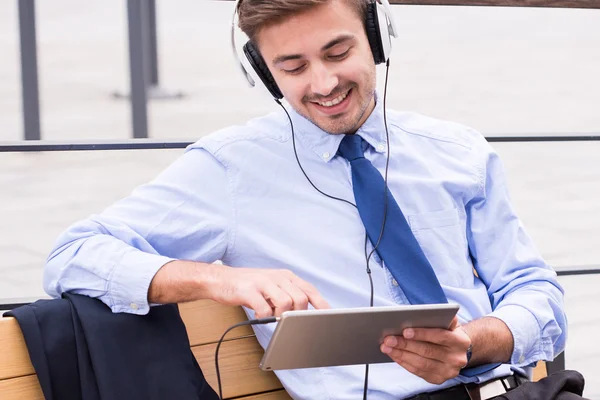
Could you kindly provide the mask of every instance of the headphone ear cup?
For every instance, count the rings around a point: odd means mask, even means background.
[[[250,64],[273,97],[278,100],[282,99],[283,95],[275,81],[262,56],[258,50],[250,40],[243,47],[243,51]]]
[[[386,61],[382,41],[376,1],[367,3],[367,9],[365,25],[366,33],[373,55],[375,64],[380,64]]]

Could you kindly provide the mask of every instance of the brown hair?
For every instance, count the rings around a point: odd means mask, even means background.
[[[238,4],[239,28],[255,43],[259,32],[262,28],[269,25],[278,23],[291,16],[308,10],[313,7],[327,3],[329,0],[240,0]],[[367,6],[367,0],[344,0],[354,9],[364,22],[366,18]]]

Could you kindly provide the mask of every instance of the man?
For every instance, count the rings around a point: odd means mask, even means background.
[[[402,337],[388,337],[380,349],[394,362],[372,365],[368,379],[369,399],[398,399],[454,387],[465,382],[490,382],[522,371],[539,360],[551,360],[564,349],[567,325],[563,309],[563,293],[554,273],[543,261],[511,207],[500,160],[482,136],[471,129],[409,113],[386,111],[386,121],[381,97],[376,94],[375,63],[365,29],[365,0],[243,0],[239,6],[240,25],[263,57],[275,81],[291,108],[289,121],[283,110],[201,139],[162,174],[101,214],[76,224],[60,237],[48,261],[45,276],[46,291],[55,297],[66,290],[99,298],[116,312],[147,314],[150,305],[206,299],[247,307],[250,318],[277,315],[291,309],[369,306],[371,290],[365,259],[377,238],[366,241],[361,211],[355,205],[352,161],[338,151],[343,140],[359,136],[365,158],[387,179],[387,185],[449,301],[460,304],[460,311],[450,330],[414,329],[405,331]],[[301,399],[362,397],[365,366],[278,371],[277,375],[293,398]],[[406,304],[410,282],[398,282],[376,249],[369,261],[375,306]],[[461,369],[491,363],[504,364],[471,377],[461,374]],[[274,329],[271,325],[254,327],[260,344],[266,347]],[[386,173],[386,156],[389,149],[389,168]]]

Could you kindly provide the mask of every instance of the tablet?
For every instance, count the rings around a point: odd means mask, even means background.
[[[429,304],[338,309],[288,311],[283,313],[261,361],[260,368],[265,371],[304,368],[393,362],[388,356],[380,351],[380,345],[387,335],[400,335],[404,329],[409,327],[430,328],[448,328],[459,308],[457,304]]]

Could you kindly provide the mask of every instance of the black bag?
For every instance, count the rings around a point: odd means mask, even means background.
[[[564,370],[553,373],[537,382],[526,382],[505,394],[494,398],[500,400],[582,400],[580,399],[588,400],[583,397],[584,382],[584,378],[579,372],[571,370]]]

